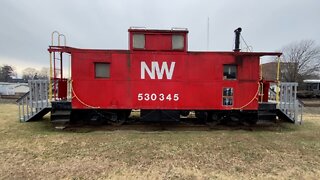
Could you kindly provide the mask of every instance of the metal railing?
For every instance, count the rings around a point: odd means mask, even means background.
[[[277,92],[276,94],[275,90],[270,88],[268,92],[269,93],[268,96],[268,101],[271,102],[276,102]]]
[[[280,84],[279,82],[279,87],[277,87],[279,92],[279,101],[277,102],[277,90],[269,89],[269,102],[277,103],[277,107],[277,108],[289,118],[296,124],[301,124],[302,122],[303,107],[303,103],[298,99],[297,98],[297,91],[298,83],[292,82],[281,82]]]
[[[51,106],[49,101],[48,94],[49,84],[48,80],[29,80],[28,82],[29,88],[29,92],[28,92],[20,98],[17,101],[19,108],[19,119],[21,122],[25,122],[29,120],[34,116],[39,113],[42,109],[47,108]]]
[[[279,109],[284,113],[296,124],[301,124],[302,122],[302,105],[297,98],[297,91],[298,83],[290,82],[281,82],[280,85],[280,94],[279,105]]]

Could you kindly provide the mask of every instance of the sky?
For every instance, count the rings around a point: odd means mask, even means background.
[[[174,27],[183,27],[189,29],[189,50],[196,51],[229,51],[233,49],[234,41],[234,29],[242,27],[242,35],[247,43],[256,51],[278,51],[287,44],[302,40],[314,40],[316,44],[320,44],[320,25],[319,21],[320,15],[320,0],[244,0],[240,1],[230,0],[219,1],[214,0],[96,0],[0,0],[0,66],[6,64],[14,66],[19,75],[24,68],[31,67],[36,68],[49,67],[49,54],[47,49],[51,42],[51,33],[56,30],[63,34],[67,37],[67,45],[78,48],[109,49],[128,49],[128,28],[134,26],[158,29],[170,29]],[[209,23],[209,37],[206,31]],[[206,44],[209,38],[209,46]]]

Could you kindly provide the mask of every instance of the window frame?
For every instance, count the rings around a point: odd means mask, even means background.
[[[223,71],[222,76],[223,74],[223,80],[237,80],[238,78],[238,65],[236,64],[223,64]],[[225,68],[228,67],[235,67],[235,78],[228,78],[228,76],[225,76]]]
[[[146,34],[142,33],[133,33],[132,36],[132,49],[138,50],[142,50],[146,49]],[[143,36],[144,42],[143,47],[135,47],[135,36]]]
[[[94,78],[97,79],[109,79],[111,76],[111,63],[107,62],[94,62]],[[102,77],[98,76],[97,75],[97,65],[100,65],[98,64],[103,65],[107,65],[108,69],[106,72],[110,71],[108,72],[110,73],[105,74],[107,75]]]
[[[171,39],[171,49],[175,51],[184,51],[185,47],[185,36],[182,34],[172,34]],[[174,36],[178,37],[182,37],[182,48],[174,48]]]
[[[230,107],[234,105],[234,88],[232,87],[223,87],[222,90],[222,106],[225,106]],[[224,99],[231,99],[231,104],[225,104],[224,101],[225,103]],[[226,90],[225,92],[225,89],[231,89],[230,94],[225,94]]]

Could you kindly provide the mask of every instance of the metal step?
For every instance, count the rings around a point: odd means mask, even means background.
[[[51,111],[51,108],[44,108],[40,110],[41,111],[31,113],[29,114],[24,115],[20,120],[24,122],[26,122],[38,120],[42,118],[44,116]]]
[[[277,108],[277,104],[276,103],[268,102],[260,102],[258,108],[259,111],[269,111],[274,110],[274,112]]]
[[[276,116],[277,115],[276,111],[259,111],[258,114],[258,116]]]
[[[286,120],[284,121],[291,122],[296,124],[300,124],[302,123],[301,119],[298,119],[300,118],[296,116],[296,119],[294,115],[295,114],[286,113],[279,109],[278,108],[277,115],[280,119]]]
[[[25,94],[20,98],[16,101],[18,105],[19,109],[19,118],[21,122],[25,122],[32,121],[40,119],[45,115],[51,110],[51,105],[49,101],[48,92],[48,84],[49,84],[48,80],[30,80],[28,81],[29,89],[30,91]]]
[[[71,121],[68,119],[55,119],[57,120],[53,120],[52,123],[68,123]]]
[[[52,115],[57,116],[70,116],[71,115],[71,111],[67,110],[69,111],[56,111],[51,113]]]
[[[278,96],[277,95],[274,91],[270,89],[269,92],[269,102],[276,102],[273,100],[277,99],[276,103],[277,103],[276,111],[275,111],[278,117],[283,120],[297,124],[301,124],[302,120],[302,116],[303,104],[297,98],[297,89],[298,83],[292,82],[282,82],[278,84],[277,83],[278,90],[279,88],[279,92]],[[271,97],[279,97],[277,98],[273,98]]]
[[[56,119],[58,120],[51,121],[52,125],[57,129],[63,129],[67,127],[70,121],[70,119]]]

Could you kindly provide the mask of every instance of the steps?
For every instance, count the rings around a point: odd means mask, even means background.
[[[71,102],[69,101],[54,101],[52,102],[51,117],[51,122],[55,128],[59,129],[63,129],[68,126],[69,122],[70,124],[71,114]]]
[[[277,114],[286,120],[287,120],[296,124],[301,124],[302,122],[302,111],[303,106],[301,102],[297,99],[297,89],[298,83],[297,83],[284,82],[280,83],[280,96],[279,100],[278,109],[279,109]]]
[[[276,103],[266,102],[261,102],[263,103],[259,103],[258,114],[259,121],[260,120],[268,120],[268,121],[272,120],[276,120],[276,115],[277,117],[276,111],[277,113]]]
[[[32,116],[28,118],[28,121],[33,121],[41,119],[41,118],[51,111],[51,109],[52,108],[49,107],[41,109],[38,113],[36,113]]]
[[[296,124],[300,124],[302,123],[303,103],[298,99],[297,98],[297,89],[298,83],[292,82],[281,82],[279,85],[279,97],[277,102],[276,97],[276,92],[273,91],[275,90],[269,89],[269,103],[272,103],[277,104],[276,109],[276,114],[279,118]]]
[[[63,129],[68,126],[68,125],[70,122],[71,114],[71,110],[67,111],[69,110],[60,110],[56,111],[52,113],[51,114],[51,122],[56,129]]]
[[[48,99],[48,88],[49,83],[48,80],[30,80],[28,81],[29,89],[30,91],[25,94],[20,98],[16,101],[18,105],[19,109],[19,119],[21,122],[25,122],[39,119],[41,118],[48,113],[51,109],[51,105]]]

